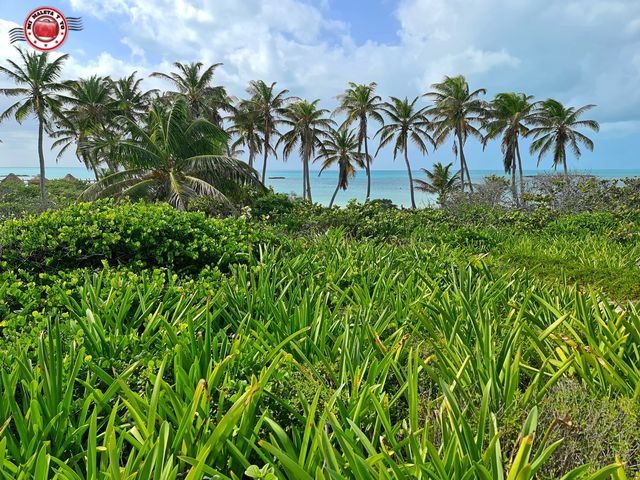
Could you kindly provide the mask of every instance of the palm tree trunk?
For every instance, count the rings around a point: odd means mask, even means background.
[[[302,158],[303,166],[303,200],[307,200],[307,171],[306,173],[307,167],[306,160]]]
[[[563,157],[563,162],[564,174],[565,180],[568,180],[568,170],[567,168],[566,155],[564,159]]]
[[[468,167],[464,153],[463,143],[462,139],[462,135],[460,131],[457,132],[458,138],[460,155],[461,161],[462,172],[462,176],[463,192],[464,190],[464,175],[466,171],[470,192],[473,193],[473,184],[472,184]]]
[[[254,148],[249,148],[249,165],[252,169],[254,165],[254,161],[255,153],[253,149]]]
[[[43,146],[44,126],[44,120],[39,114],[38,119],[39,123],[38,142],[38,151],[39,157],[40,177],[39,182],[40,194],[40,198],[43,210],[46,206],[47,202],[45,188],[45,163]]]
[[[270,136],[268,133],[265,133],[264,154],[263,166],[262,171],[262,175],[261,180],[263,184],[265,183],[266,175],[267,162],[269,146]],[[267,127],[267,125],[265,125],[265,130]]]
[[[367,129],[365,120],[364,135],[365,158],[365,162],[367,181],[367,190],[365,202],[369,202],[371,191],[371,171],[369,154],[368,147]],[[360,147],[358,153],[361,154]]]
[[[525,193],[525,189],[523,173],[521,156],[519,148],[519,144],[516,140],[516,149],[518,164],[519,175],[520,185],[520,199],[522,204],[524,204]]]
[[[333,195],[330,201],[328,208],[331,209],[332,207],[338,192],[340,187],[340,177],[339,180]]]
[[[513,200],[516,205],[516,207],[519,203],[519,199],[517,190],[516,185],[516,171],[515,164],[513,164],[514,160],[512,160],[511,171],[511,188],[512,192]]]
[[[406,142],[405,144],[404,152],[405,164],[406,164],[409,181],[411,201],[411,208],[416,209],[413,180],[412,176],[411,169],[408,157],[408,150]]]
[[[306,160],[306,171],[307,181],[306,179],[307,185],[307,195],[309,202],[313,203],[312,198],[311,188],[310,179],[310,173],[309,156]]]

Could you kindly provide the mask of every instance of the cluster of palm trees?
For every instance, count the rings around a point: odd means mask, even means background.
[[[339,189],[346,190],[357,169],[363,169],[367,177],[366,201],[371,197],[371,161],[382,149],[392,145],[394,159],[401,155],[406,166],[412,205],[415,209],[414,187],[435,192],[434,178],[446,170],[448,187],[474,190],[464,149],[470,136],[484,144],[500,137],[505,172],[510,175],[514,200],[521,199],[524,188],[519,143],[522,137],[532,137],[531,154],[537,154],[539,162],[550,153],[554,167],[562,166],[567,173],[567,149],[579,158],[581,144],[592,151],[593,143],[580,129],[598,130],[598,123],[581,117],[593,104],[576,109],[552,100],[537,102],[525,94],[500,93],[491,101],[484,101],[485,89],[471,90],[464,76],[448,77],[432,86],[432,91],[412,99],[391,97],[386,102],[376,93],[377,84],[349,84],[333,112],[320,107],[320,100],[306,101],[261,80],[250,82],[245,100],[230,97],[224,87],[213,85],[218,64],[206,67],[201,63],[174,63],[174,72],[151,74],[170,83],[174,91],[143,91],[136,73],[118,80],[98,76],[72,81],[59,81],[66,55],[53,60],[46,54],[20,51],[21,64],[11,61],[0,70],[18,85],[0,90],[3,95],[21,98],[0,116],[0,121],[13,116],[19,123],[31,114],[38,120],[41,197],[45,201],[43,136],[45,132],[56,139],[54,145],[61,154],[73,147],[78,158],[95,173],[96,181],[84,194],[88,199],[103,195],[125,195],[167,200],[177,208],[185,208],[193,196],[212,196],[224,200],[220,186],[228,182],[261,189],[266,179],[268,160],[281,152],[285,160],[296,153],[303,165],[303,198],[312,201],[310,171],[312,162],[321,162],[321,172],[337,165],[339,179],[329,206],[333,205]],[[411,145],[424,155],[452,139],[453,149],[461,167],[457,173],[449,175],[450,166],[436,165],[430,181],[413,180],[409,155]],[[370,151],[370,139],[379,139],[374,155]],[[245,151],[249,156],[246,164],[235,159]],[[422,106],[422,97],[431,101]],[[379,128],[373,133],[371,122]]]

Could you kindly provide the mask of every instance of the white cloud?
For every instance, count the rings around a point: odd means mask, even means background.
[[[94,73],[118,76],[137,70],[143,75],[158,70],[170,70],[172,61],[224,62],[216,76],[234,95],[242,95],[249,80],[277,81],[280,87],[309,98],[321,98],[329,108],[348,81],[377,82],[383,95],[413,96],[424,92],[444,75],[466,74],[472,88],[487,87],[490,95],[506,90],[525,91],[539,98],[555,97],[574,104],[596,103],[600,107],[592,113],[612,129],[631,134],[627,122],[635,122],[640,110],[640,91],[637,87],[640,69],[640,0],[399,0],[392,23],[398,26],[398,39],[394,44],[377,42],[373,31],[371,40],[359,44],[349,34],[349,25],[333,17],[326,1],[312,3],[298,0],[71,0],[72,7],[86,17],[95,16],[105,20],[118,14],[116,25],[131,53],[127,58],[117,58],[104,46],[105,52],[85,61],[73,57],[65,72],[71,76],[86,76]],[[154,80],[147,83],[149,88],[161,85]],[[0,55],[7,54],[0,43]]]

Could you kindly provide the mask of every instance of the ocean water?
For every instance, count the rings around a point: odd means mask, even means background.
[[[400,170],[372,170],[372,198],[389,199],[398,205],[405,206],[410,206],[410,197],[408,179],[406,171]],[[302,196],[302,171],[294,170],[281,171],[275,170],[268,172],[266,184],[271,187],[277,192]],[[311,179],[312,197],[314,202],[327,205],[335,189],[337,181],[337,171],[324,171],[320,177],[317,171],[311,171]],[[345,205],[351,198],[362,202],[365,198],[367,181],[364,172],[359,172],[350,182],[348,190],[339,192],[336,198],[336,205]],[[69,173],[79,179],[94,180],[93,173],[82,167],[52,167],[47,169],[47,178],[53,179],[62,178]],[[629,177],[640,177],[640,168],[635,169],[579,171],[579,173],[589,174],[605,179],[615,179]],[[10,172],[25,178],[30,178],[39,174],[38,168],[10,167],[0,167],[0,179],[4,178]],[[479,182],[485,177],[492,174],[499,175],[505,175],[501,170],[472,170],[470,174],[473,182]],[[435,196],[415,190],[416,202],[419,207],[432,205],[435,201]],[[550,172],[547,170],[524,170],[524,176],[531,176]],[[413,172],[414,178],[424,179],[424,174],[418,170]]]

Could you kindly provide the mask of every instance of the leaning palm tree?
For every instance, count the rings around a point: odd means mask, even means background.
[[[185,64],[178,62],[173,62],[176,71],[168,74],[160,72],[154,72],[150,76],[164,79],[170,82],[176,87],[177,91],[166,92],[171,97],[182,94],[186,99],[190,118],[204,117],[220,127],[222,123],[221,111],[231,111],[231,100],[223,86],[212,86],[215,71],[222,63],[212,65],[201,71],[204,66],[202,62],[196,62]]]
[[[231,122],[231,127],[226,131],[229,135],[236,138],[232,145],[233,151],[241,147],[246,147],[249,155],[248,162],[249,166],[253,168],[256,155],[262,151],[264,141],[261,134],[261,129],[262,125],[258,111],[254,103],[247,100],[242,100],[237,106],[228,118]]]
[[[599,132],[599,124],[594,120],[580,120],[583,114],[596,106],[594,105],[586,105],[577,109],[570,107],[564,107],[559,101],[548,99],[542,103],[534,115],[533,122],[536,126],[530,130],[529,135],[534,138],[530,150],[531,154],[538,153],[538,165],[547,153],[552,152],[552,163],[553,167],[563,166],[565,178],[568,177],[566,149],[570,148],[576,158],[581,156],[580,144],[584,145],[588,150],[592,151],[594,147],[593,141],[576,129],[586,128]]]
[[[117,105],[111,96],[112,90],[112,80],[107,77],[94,76],[84,79],[64,82],[64,93],[58,97],[64,103],[65,107],[57,112],[57,122],[60,128],[52,135],[58,138],[51,148],[60,148],[58,158],[74,144],[76,147],[76,155],[85,165],[88,169],[93,170],[97,180],[98,176],[98,166],[93,163],[88,148],[89,139],[100,129],[105,129],[115,115]]]
[[[309,166],[317,149],[322,148],[322,140],[327,137],[329,129],[333,127],[335,122],[328,117],[329,110],[318,108],[319,99],[312,102],[298,100],[287,107],[283,112],[282,124],[290,128],[282,135],[277,145],[283,145],[283,155],[285,159],[289,158],[294,149],[298,147],[303,166],[303,198],[311,202],[312,198],[309,171]]]
[[[273,150],[271,142],[281,134],[277,129],[279,123],[279,118],[285,108],[292,99],[287,96],[289,90],[283,90],[279,92],[275,92],[276,81],[269,85],[268,86],[263,80],[251,81],[247,90],[251,97],[250,101],[255,106],[262,124],[262,132],[264,140],[263,153],[264,157],[263,162],[261,178],[263,184],[266,178],[267,161],[269,152]]]
[[[6,88],[0,89],[0,94],[11,97],[23,97],[0,114],[0,122],[12,116],[20,123],[30,115],[34,115],[38,122],[38,148],[40,172],[40,198],[43,206],[46,206],[45,179],[45,163],[43,142],[45,129],[50,132],[51,112],[57,110],[59,106],[55,94],[63,89],[59,80],[62,67],[69,55],[63,55],[54,60],[50,59],[48,53],[25,52],[18,49],[21,60],[21,65],[7,59],[9,67],[0,66],[0,73],[5,75],[14,81],[18,86],[13,88]]]
[[[391,102],[384,102],[382,109],[389,121],[377,131],[376,136],[380,135],[380,144],[376,152],[376,156],[383,147],[393,142],[394,161],[399,153],[403,153],[408,175],[412,209],[416,208],[413,179],[408,154],[409,144],[416,146],[423,154],[427,154],[427,142],[435,147],[435,143],[429,132],[430,124],[425,115],[426,108],[417,108],[418,96],[411,103],[406,96],[403,100],[391,96]]]
[[[426,181],[418,179],[414,180],[416,188],[421,191],[437,195],[437,202],[442,208],[446,203],[447,199],[452,192],[460,188],[461,178],[460,170],[454,173],[450,172],[453,162],[443,166],[440,162],[435,162],[432,170],[425,169],[421,169],[426,175],[427,179]]]
[[[382,100],[380,96],[375,95],[376,83],[362,84],[358,84],[351,82],[349,87],[343,94],[338,97],[340,102],[335,113],[342,113],[346,114],[346,120],[344,121],[343,128],[352,124],[358,121],[358,152],[362,153],[362,148],[364,145],[365,161],[365,167],[367,178],[367,186],[366,201],[369,201],[371,190],[371,177],[370,158],[368,147],[368,120],[371,118],[383,126],[384,120],[380,113],[382,106]]]
[[[533,97],[522,93],[499,93],[488,106],[485,127],[487,134],[485,141],[501,136],[501,148],[503,155],[504,172],[511,175],[511,188],[514,201],[519,204],[524,194],[524,181],[519,143],[520,137],[526,137],[529,132],[529,126],[532,122],[535,105],[532,101]],[[516,183],[516,170],[519,174],[520,194],[518,195]]]
[[[455,77],[447,77],[440,83],[432,84],[433,91],[424,95],[433,100],[434,106],[426,112],[431,116],[434,128],[434,137],[437,145],[443,144],[450,135],[454,136],[453,150],[460,160],[460,168],[462,179],[461,188],[464,192],[465,185],[465,174],[471,192],[473,188],[464,151],[464,147],[468,137],[472,135],[482,141],[483,136],[479,129],[482,119],[485,115],[486,105],[479,97],[487,92],[484,88],[471,91],[465,77],[460,75]]]
[[[356,172],[356,167],[360,168],[364,168],[367,162],[365,154],[360,151],[361,143],[354,133],[344,128],[338,130],[332,129],[327,137],[322,143],[322,147],[316,160],[322,160],[322,165],[319,175],[326,169],[336,164],[338,165],[338,183],[329,204],[329,208],[332,208],[339,189],[346,190],[349,183],[349,179],[355,176]]]
[[[123,117],[131,131],[131,139],[122,141],[117,152],[125,166],[124,170],[105,176],[85,191],[81,198],[92,199],[103,196],[122,196],[166,201],[176,208],[185,210],[191,197],[208,196],[225,202],[229,201],[218,187],[229,182],[262,189],[262,185],[258,180],[256,172],[243,162],[223,155],[227,138],[224,132],[210,121],[202,118],[191,120],[185,98],[178,97],[171,105],[167,106],[157,102],[151,109],[144,129]]]

